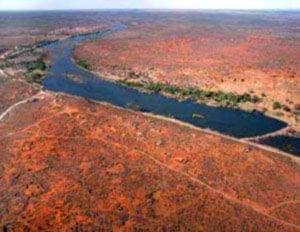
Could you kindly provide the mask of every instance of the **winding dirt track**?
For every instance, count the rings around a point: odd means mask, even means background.
[[[35,97],[31,97],[29,98],[28,98],[24,100],[18,102],[9,107],[8,109],[1,114],[0,115],[0,121],[2,120],[12,111],[18,106],[22,104],[28,103],[28,102],[34,98]]]

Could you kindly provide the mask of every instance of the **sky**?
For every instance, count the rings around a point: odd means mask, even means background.
[[[143,8],[150,9],[154,8],[163,9],[300,9],[300,0],[0,0],[0,10],[36,10],[41,9],[45,10],[66,9],[109,9],[113,8],[120,9],[138,9]]]

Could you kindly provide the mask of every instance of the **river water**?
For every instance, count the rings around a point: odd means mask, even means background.
[[[139,106],[139,110],[145,112],[151,112],[156,114],[175,118],[182,121],[187,122],[201,128],[207,128],[220,133],[239,138],[258,136],[279,130],[287,126],[284,122],[268,117],[259,112],[250,113],[241,110],[222,107],[214,107],[196,103],[188,100],[181,102],[175,99],[166,97],[156,93],[145,93],[99,78],[88,72],[77,67],[72,60],[72,53],[74,46],[83,41],[99,38],[113,32],[124,29],[124,25],[116,25],[108,30],[96,33],[73,36],[67,39],[56,42],[46,46],[49,50],[53,58],[53,62],[51,67],[43,82],[44,88],[52,91],[63,92],[74,95],[92,99],[99,101],[105,101],[117,106],[126,108],[130,105],[134,105]],[[293,143],[290,150],[282,149],[291,153],[298,154],[293,151],[294,147]],[[274,143],[268,141],[268,145],[281,148]],[[192,117],[196,114],[201,117]]]

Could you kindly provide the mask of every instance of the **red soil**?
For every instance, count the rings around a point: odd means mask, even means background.
[[[0,76],[0,115],[16,103],[35,95],[34,99],[11,109],[0,122],[0,231],[152,231],[300,231],[299,211],[300,177],[299,160],[205,132],[156,118],[69,96],[50,93],[36,94],[39,89],[11,77],[4,79]],[[196,28],[192,24],[180,23],[177,18],[171,23],[156,24],[166,16],[162,14],[155,21],[133,24],[128,30],[101,42],[88,43],[77,49],[76,54],[87,59],[94,69],[121,74],[129,69],[147,70],[152,67],[149,78],[181,84],[213,84],[214,88],[226,87],[228,83],[238,83],[231,88],[257,88],[251,83],[260,78],[267,92],[269,83],[276,84],[277,92],[288,90],[292,92],[298,87],[297,60],[280,63],[278,68],[262,64],[277,54],[272,44],[278,45],[281,39],[259,33],[230,32],[221,34],[214,27]],[[298,40],[285,41],[282,49],[284,61],[298,57]],[[220,67],[226,67],[226,60],[230,61],[228,65],[230,71],[225,82],[220,81],[224,74]],[[246,59],[236,59],[234,53],[242,51]],[[244,78],[249,73],[249,80],[242,82],[238,77],[238,72]],[[249,51],[252,45],[256,48],[263,46],[255,52]],[[273,71],[281,75],[270,78]],[[180,76],[188,70],[192,70],[185,77]],[[237,75],[237,81],[232,80],[232,75]],[[227,40],[231,37],[235,38],[232,43]],[[251,68],[244,68],[248,61]],[[296,77],[289,77],[290,73],[295,73]]]
[[[25,82],[16,81],[12,80],[9,78],[1,78],[0,76],[0,114],[2,113],[12,105],[17,102],[30,97],[34,95],[38,92],[38,89],[32,86]]]
[[[137,229],[156,231],[196,230],[205,231],[300,231],[298,216],[300,207],[295,207],[299,201],[300,183],[300,168],[299,163],[286,156],[265,151],[251,146],[165,121],[91,102],[61,95],[46,94],[40,95],[39,100],[20,105],[0,122],[0,149],[2,153],[0,159],[0,225],[4,228],[14,231],[33,230],[65,231],[76,230],[90,231],[107,230],[118,230],[125,231]]]
[[[287,30],[293,31],[295,28],[294,21],[290,21],[283,27],[274,22],[273,26],[260,26],[254,27],[250,22],[246,25],[231,25],[233,22],[219,26],[203,21],[192,22],[193,17],[181,19],[175,19],[171,17],[165,21],[157,21],[150,23],[146,20],[137,25],[131,26],[128,30],[115,35],[110,38],[83,44],[75,49],[75,57],[87,60],[93,70],[101,73],[108,78],[114,75],[126,78],[131,78],[128,74],[133,71],[139,75],[141,79],[169,83],[181,86],[196,86],[208,89],[239,93],[253,93],[259,96],[265,95],[261,108],[265,107],[272,111],[273,102],[277,101],[287,105],[293,110],[300,101],[300,40]]]

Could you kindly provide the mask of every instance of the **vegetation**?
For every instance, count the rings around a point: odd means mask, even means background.
[[[89,65],[87,61],[83,59],[79,59],[76,63],[77,63],[77,65],[85,69],[89,69]]]
[[[41,83],[43,78],[43,74],[41,72],[35,71],[33,72],[28,73],[24,76],[26,77],[26,81],[30,83],[36,83],[40,84]]]
[[[0,63],[0,69],[3,69],[9,67],[11,65],[10,61],[6,60]]]
[[[275,110],[283,108],[282,107],[280,103],[276,101],[276,102],[273,103],[273,109]]]
[[[186,99],[190,99],[196,101],[200,101],[204,102],[209,100],[213,100],[221,105],[231,107],[237,107],[241,103],[251,102],[254,103],[260,102],[262,100],[257,96],[253,96],[253,98],[250,94],[244,93],[246,94],[239,95],[232,93],[227,93],[220,91],[215,91],[217,92],[211,91],[203,90],[193,87],[183,88],[163,83],[153,82],[136,82],[125,80],[121,80],[117,82],[128,87],[143,89],[153,92],[160,93],[158,92],[174,95]]]
[[[37,49],[43,46],[53,42],[54,41],[41,41],[33,44],[27,45],[22,45],[16,46],[14,50],[8,54],[5,58],[0,64],[0,68],[3,69],[10,67],[14,67],[16,70],[20,71],[24,74],[26,82],[33,83],[38,83],[40,84],[48,67],[44,60],[46,54],[42,51]]]
[[[26,63],[26,67],[29,72],[31,72],[37,70],[45,71],[47,68],[47,66],[44,61],[41,58],[35,61],[29,62]]]
[[[45,62],[44,62],[42,58],[40,58],[34,61],[26,62],[25,64],[26,70],[27,68],[27,73],[25,74],[26,80],[27,81],[30,83],[36,83],[40,84],[44,76],[44,72],[47,68],[47,66]]]
[[[283,110],[287,112],[291,112],[291,110],[288,106],[284,105],[283,108]]]

